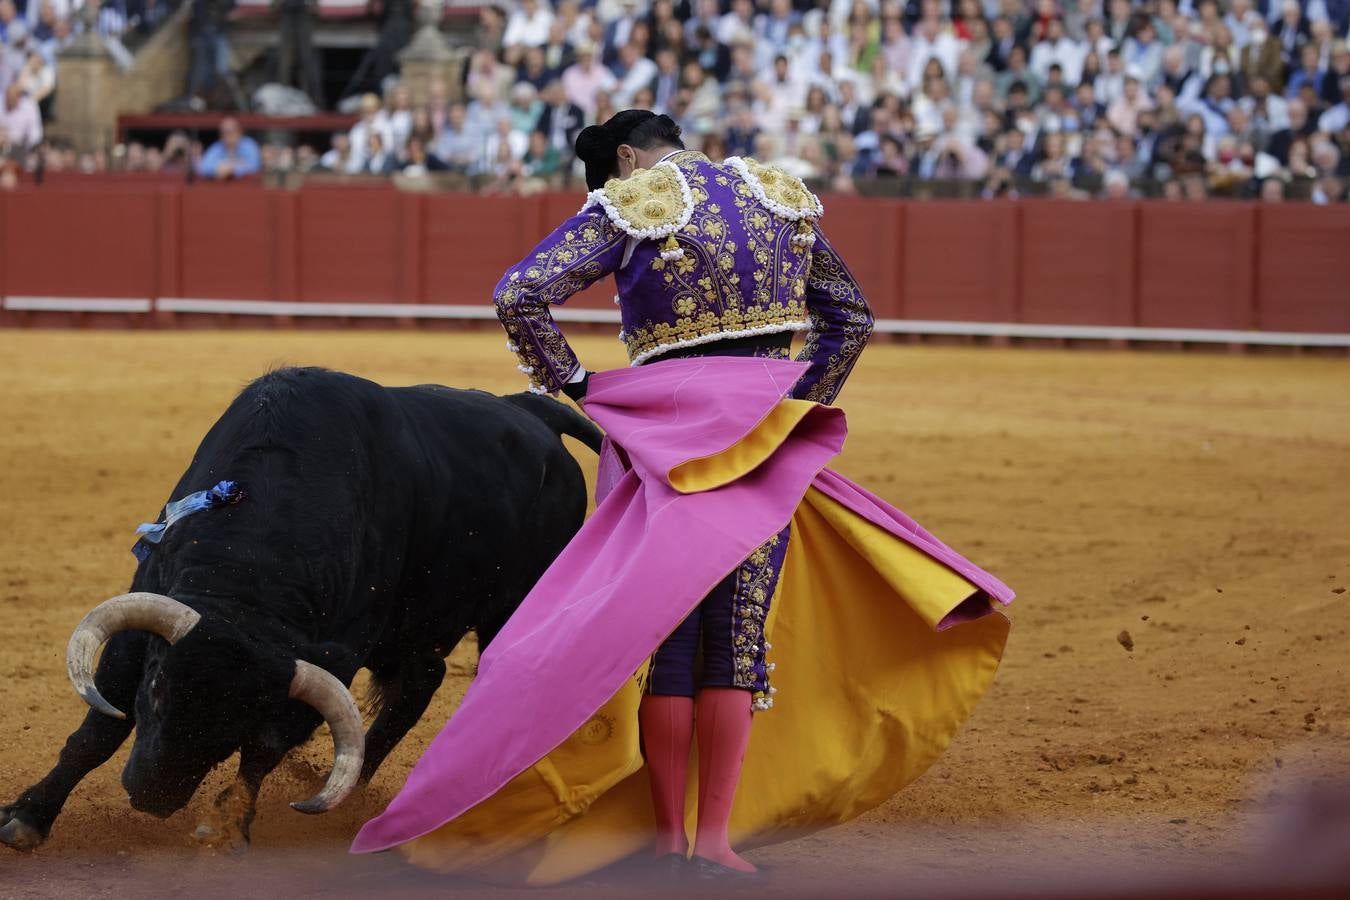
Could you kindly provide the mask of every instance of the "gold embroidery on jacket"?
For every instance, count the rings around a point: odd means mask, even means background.
[[[581,223],[565,232],[562,240],[539,251],[508,274],[507,283],[494,298],[506,333],[535,389],[556,390],[559,386],[551,382],[568,376],[577,364],[575,356],[549,313],[548,304],[563,301],[606,275],[601,257],[625,239],[624,233],[614,226],[598,208],[583,217]]]
[[[628,328],[623,337],[631,360],[656,349],[728,332],[798,326],[810,321],[804,300],[809,251],[790,240],[796,225],[770,213],[755,197],[749,185],[732,170],[714,166],[713,177],[718,185],[732,188],[736,214],[747,236],[744,248],[732,239],[727,215],[732,212],[719,203],[710,203],[707,191],[710,175],[697,162],[707,163],[700,153],[676,156],[696,204],[687,225],[675,235],[684,255],[672,261],[656,256],[649,262],[652,273],[658,273],[675,316],[674,322],[648,322]],[[747,258],[754,261],[748,279],[744,277]],[[738,257],[743,271],[737,272]]]
[[[832,247],[822,241],[813,254],[806,287],[817,299],[842,311],[843,337],[838,348],[825,362],[825,370],[802,399],[829,404],[837,395],[845,378],[861,353],[871,334],[872,327],[870,310],[859,288]],[[797,358],[802,361],[810,361],[819,351],[822,324],[814,312],[811,317],[812,327]]]

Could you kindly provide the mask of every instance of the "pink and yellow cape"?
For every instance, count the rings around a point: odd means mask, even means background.
[[[994,607],[1012,601],[1013,591],[951,550],[907,516],[824,466],[841,450],[847,429],[841,410],[785,398],[805,365],[785,360],[711,357],[674,360],[592,375],[585,407],[611,441],[601,461],[596,512],[552,565],[482,657],[478,674],[453,718],[433,741],[387,809],[360,829],[351,850],[368,853],[396,846],[419,867],[539,886],[578,877],[651,845],[654,829],[638,734],[637,709],[649,656],[709,590],[790,520],[792,528],[787,558],[766,626],[776,691],[774,708],[757,716],[733,813],[731,836],[738,848],[767,844],[839,823],[880,804],[924,771],[947,746],[991,681],[1006,642],[1009,622]],[[692,827],[698,794],[692,782],[687,806]]]

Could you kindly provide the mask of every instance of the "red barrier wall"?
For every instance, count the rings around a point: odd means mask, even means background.
[[[67,295],[93,297],[149,296],[146,288],[156,283],[158,218],[156,193],[150,189],[121,188],[99,190],[13,191],[2,209],[5,217],[5,237],[0,264],[5,270],[6,295]]]
[[[1350,206],[1319,208],[1315,216],[1303,216],[1298,206],[1262,208],[1256,237],[1258,260],[1256,286],[1257,327],[1269,330],[1350,332]]]
[[[900,315],[909,319],[1008,322],[1017,321],[1018,258],[1020,246],[1019,205],[1011,202],[931,202],[915,202],[904,206],[902,253],[892,264],[899,267],[901,290]],[[846,259],[853,259],[848,245],[839,248]]]
[[[1254,205],[1242,203],[1205,203],[1180,205],[1144,204],[1140,206],[1139,269],[1139,324],[1144,326],[1240,329],[1255,327],[1254,283],[1256,257],[1254,239],[1257,210]],[[1309,206],[1302,211],[1314,215],[1319,211]]]
[[[176,216],[177,228],[166,228],[166,256],[172,256],[177,264],[161,270],[164,274],[159,288],[163,295],[221,299],[294,299],[279,281],[280,205],[290,198],[283,194],[259,190],[235,191],[218,186],[202,190],[162,192],[161,205],[166,220]],[[181,237],[177,242],[172,239],[175,229]]]
[[[1037,201],[920,202],[838,196],[826,198],[825,231],[867,291],[879,318],[1014,323],[1350,332],[1350,209],[1339,207]],[[544,194],[526,198],[398,191],[389,186],[314,186],[293,193],[259,186],[160,182],[64,183],[0,194],[0,297],[190,298],[298,301],[487,304],[499,276],[582,205],[579,194]],[[570,301],[577,308],[612,309],[613,283],[608,278]],[[2,321],[50,321],[50,317],[4,313]]]
[[[1042,324],[1097,325],[1129,326],[1135,323],[1134,297],[1137,266],[1137,209],[1131,204],[1048,201],[1022,206],[1018,252],[1020,285],[1017,321]]]

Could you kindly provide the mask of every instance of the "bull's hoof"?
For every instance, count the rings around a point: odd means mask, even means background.
[[[24,822],[7,811],[0,810],[0,838],[0,843],[15,850],[23,852],[31,852],[41,845],[45,839],[45,835],[36,827]]]
[[[193,834],[194,841],[201,847],[215,851],[241,855],[248,849],[249,838],[246,832],[237,825],[231,824],[227,825],[206,823],[198,824]]]

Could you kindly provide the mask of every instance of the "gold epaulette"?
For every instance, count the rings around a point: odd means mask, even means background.
[[[789,220],[815,219],[823,215],[823,206],[820,200],[809,190],[801,179],[788,173],[779,167],[763,164],[751,158],[729,157],[724,164],[736,170],[743,180],[748,184],[758,200],[773,213]]]
[[[688,185],[679,169],[673,163],[661,162],[649,169],[637,169],[627,179],[610,179],[604,187],[589,194],[585,208],[599,204],[613,223],[630,236],[641,239],[656,239],[671,236],[688,224],[693,208],[693,199]]]

